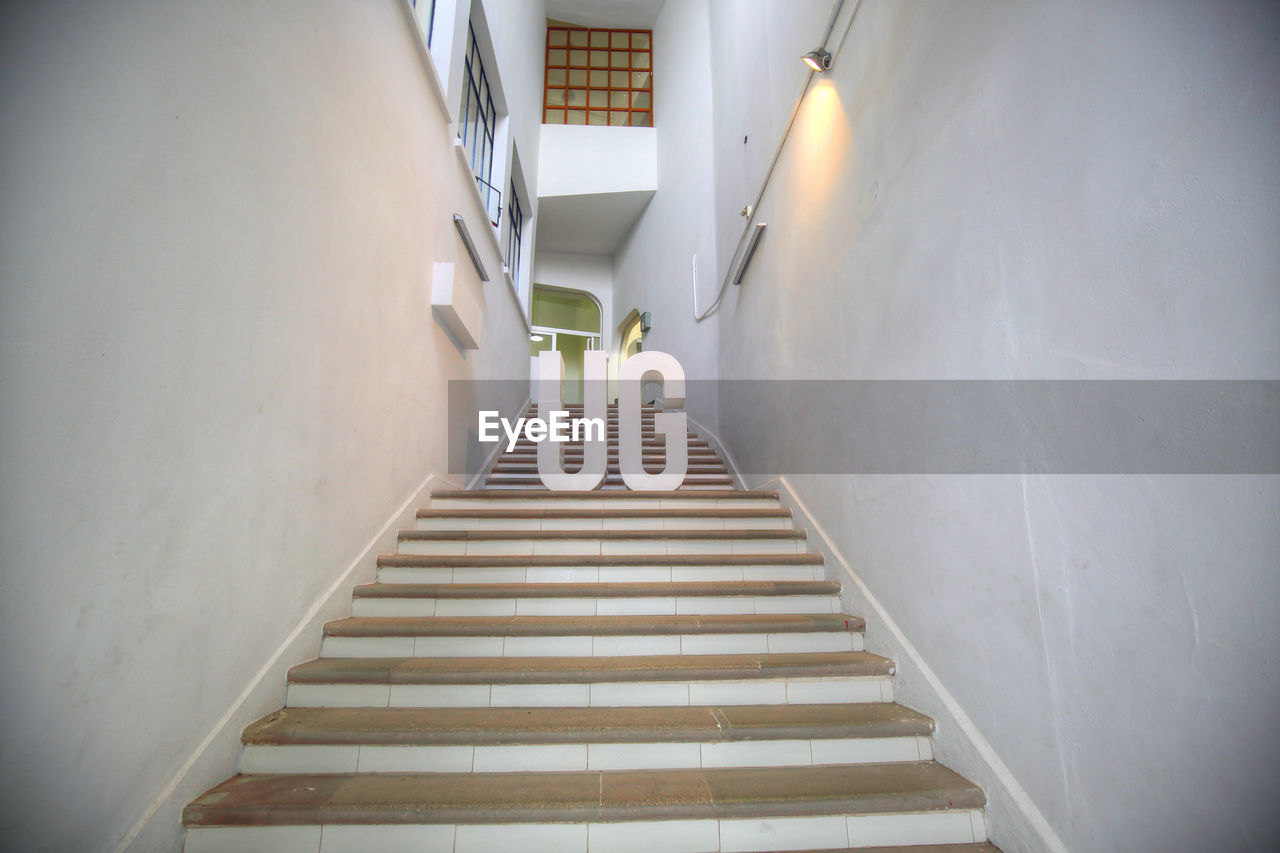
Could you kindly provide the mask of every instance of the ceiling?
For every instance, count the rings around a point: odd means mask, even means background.
[[[600,255],[612,255],[625,238],[653,195],[651,191],[640,191],[539,197],[536,248],[538,252],[557,252]]]
[[[546,0],[546,16],[550,19],[590,27],[652,29],[666,0]]]

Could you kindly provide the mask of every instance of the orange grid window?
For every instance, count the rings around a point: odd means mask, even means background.
[[[595,29],[547,26],[544,98],[544,124],[652,126],[652,34],[651,30]]]

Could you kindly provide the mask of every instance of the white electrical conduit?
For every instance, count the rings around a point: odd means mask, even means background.
[[[752,225],[800,109],[808,92],[814,76],[817,72],[810,70],[807,74],[802,90],[792,110],[756,197],[726,269],[725,275],[714,300],[705,310],[700,312],[698,306],[698,288],[696,255],[692,262],[694,317],[695,322],[701,322],[717,309],[732,278],[743,247],[743,241],[751,231]],[[825,50],[846,0],[837,0],[820,46]],[[857,0],[840,41],[842,46],[861,4],[861,0]]]

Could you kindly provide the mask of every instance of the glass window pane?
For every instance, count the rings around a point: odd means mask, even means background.
[[[557,109],[549,109],[545,111],[544,122],[550,124],[563,124],[565,120],[564,117],[564,111]]]
[[[586,124],[586,114],[585,110],[576,110],[572,109],[567,111],[567,124],[572,125],[582,125]]]
[[[650,45],[650,37],[648,33],[633,33],[631,39],[633,49],[648,49]]]
[[[602,50],[593,50],[591,53],[591,66],[597,68],[608,67],[608,62],[609,52]]]
[[[589,93],[589,106],[593,108],[605,108],[609,106],[608,99],[609,93],[606,91],[594,90]]]
[[[609,32],[602,30],[593,30],[590,35],[590,46],[594,48],[607,48],[609,45]]]
[[[629,76],[627,72],[623,71],[611,71],[609,74],[609,85],[613,88],[627,88],[629,83]]]
[[[579,90],[575,89],[568,91],[568,96],[567,105],[577,107],[585,107],[587,104],[587,94],[585,90]]]
[[[565,86],[567,79],[567,74],[565,70],[561,69],[550,69],[548,72],[548,84],[554,86]]]
[[[633,68],[645,69],[649,68],[649,53],[645,52],[636,52],[631,55]]]
[[[546,89],[546,102],[548,106],[563,106],[565,103],[565,91],[561,89]]]
[[[563,66],[567,64],[567,52],[562,49],[553,49],[548,51],[547,62],[548,66]]]
[[[569,62],[570,66],[583,68],[587,66],[588,60],[588,51],[584,50],[570,50]]]
[[[647,110],[651,108],[651,94],[648,92],[635,92],[632,96],[632,102],[631,106],[636,109],[643,109]]]
[[[615,91],[610,93],[609,106],[616,109],[626,109],[628,106],[628,94],[624,91]]]
[[[611,36],[611,48],[626,50],[629,46],[629,34],[625,32],[614,32]]]
[[[584,87],[587,85],[588,73],[586,70],[569,70],[569,85],[576,87]]]
[[[610,125],[617,126],[627,126],[629,117],[627,111],[612,111],[609,113],[610,121]],[[625,93],[621,94],[625,97]]]
[[[575,47],[585,47],[588,43],[588,31],[583,29],[578,29],[569,31],[570,44]]]
[[[549,45],[560,47],[567,45],[568,33],[565,29],[548,29]]]
[[[594,110],[589,113],[589,125],[595,125],[602,126],[607,124],[607,112],[602,110]]]
[[[598,88],[603,89],[608,87],[608,82],[609,72],[602,70],[593,70],[589,72],[590,76],[590,84],[591,88]]]
[[[629,54],[624,51],[613,51],[610,55],[610,64],[612,68],[628,68],[628,60]]]
[[[650,112],[633,112],[631,115],[631,126],[640,126],[647,127],[651,126]]]
[[[651,88],[650,81],[650,74],[647,72],[634,72],[631,74],[632,82],[632,88],[639,89],[646,89]]]

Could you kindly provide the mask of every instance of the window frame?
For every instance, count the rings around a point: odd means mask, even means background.
[[[501,193],[492,183],[495,160],[499,116],[493,99],[493,90],[483,58],[480,43],[476,36],[474,20],[469,19],[466,49],[463,56],[462,98],[457,125],[458,133],[492,225],[496,228],[500,225],[502,209]]]
[[[544,64],[544,97],[542,123],[581,126],[653,126],[653,30],[574,27],[550,25],[546,29]],[[571,92],[582,92],[586,102],[580,106],[570,104]],[[586,45],[574,45],[575,34],[585,33]],[[593,85],[594,74],[603,72],[605,85]],[[635,82],[639,74],[646,75],[647,85],[637,86]],[[604,46],[594,45],[596,34],[604,34]],[[614,85],[618,74],[625,74],[625,85]],[[603,104],[592,105],[596,93],[602,93]],[[605,64],[596,64],[596,54],[605,54]],[[644,36],[646,44],[636,47],[636,36]],[[584,53],[585,65],[576,61],[576,53]],[[592,122],[593,114],[603,114],[603,121]],[[570,116],[581,114],[582,122],[570,121]],[[580,84],[574,82],[575,72],[582,72]],[[617,95],[622,95],[626,106],[617,104]],[[552,83],[553,74],[557,77],[564,75],[561,82]],[[625,121],[614,122],[614,116],[625,116]],[[637,65],[637,56],[643,56],[643,65]],[[625,63],[619,60],[618,54],[625,54]],[[619,37],[625,37],[625,45],[619,44]],[[554,96],[560,103],[551,103]],[[563,44],[558,43],[563,33]]]

